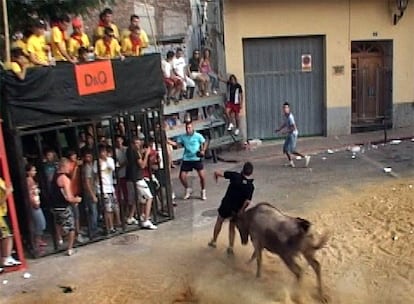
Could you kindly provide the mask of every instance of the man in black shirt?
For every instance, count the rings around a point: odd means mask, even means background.
[[[244,165],[241,173],[230,171],[220,172],[222,171],[215,171],[214,176],[217,183],[218,177],[223,177],[230,180],[230,183],[227,189],[226,193],[218,210],[218,214],[213,233],[213,239],[207,244],[211,247],[216,248],[216,244],[217,238],[221,230],[222,225],[225,219],[230,218],[229,229],[229,246],[226,252],[231,256],[233,253],[233,248],[235,236],[235,224],[233,220],[233,216],[243,212],[247,207],[251,201],[254,190],[253,179],[249,179],[249,178],[253,172],[253,164],[247,161]]]

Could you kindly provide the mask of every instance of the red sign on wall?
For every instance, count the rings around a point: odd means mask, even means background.
[[[80,96],[103,92],[113,90],[115,89],[115,85],[113,73],[112,65],[110,60],[106,60],[87,64],[75,65],[75,72],[78,91]]]

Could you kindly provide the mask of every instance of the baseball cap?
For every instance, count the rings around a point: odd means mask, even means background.
[[[145,135],[141,132],[138,134],[138,138],[141,140],[144,140],[145,139]]]
[[[46,24],[44,20],[37,18],[33,20],[33,26],[36,28],[46,28]]]
[[[82,27],[82,23],[81,19],[76,17],[77,18],[73,18],[72,21],[72,27],[77,28]]]

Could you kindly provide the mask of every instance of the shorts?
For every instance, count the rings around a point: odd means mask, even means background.
[[[200,160],[196,161],[183,161],[181,165],[180,172],[191,172],[194,168],[196,171],[200,171],[203,170],[203,162]]]
[[[236,104],[230,101],[227,101],[225,104],[225,108],[228,109],[230,109],[230,111],[235,113],[238,114],[240,113],[240,104]]]
[[[203,73],[195,71],[192,71],[190,75],[191,79],[195,80],[195,79],[199,78],[198,77],[203,75]]]
[[[55,223],[60,226],[61,226],[64,232],[68,232],[76,230],[75,229],[75,222],[73,212],[71,206],[69,206],[65,208],[54,208]]]
[[[132,204],[137,201],[140,203],[145,204],[148,200],[153,198],[153,196],[149,187],[147,183],[144,179],[141,179],[134,183],[135,182],[128,182],[129,203]]]
[[[218,213],[220,216],[221,217],[225,219],[232,218],[236,213],[237,215],[237,211],[233,210],[229,205],[223,202],[222,202],[219,208],[218,209]]]
[[[4,239],[9,237],[12,236],[11,232],[8,225],[6,217],[2,216],[0,218],[0,239]]]
[[[119,207],[116,198],[113,193],[108,193],[110,194],[104,194],[103,197],[103,203],[105,212],[114,212],[119,211]]]
[[[293,133],[290,133],[286,138],[283,147],[283,153],[292,153],[296,151],[297,135]]]

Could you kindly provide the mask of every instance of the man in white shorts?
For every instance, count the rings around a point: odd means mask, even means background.
[[[181,79],[183,83],[182,93],[187,95],[187,87],[189,88],[193,88],[195,87],[195,83],[187,74],[187,65],[185,60],[183,56],[183,52],[181,48],[177,48],[175,55],[175,57],[172,64],[175,75]]]
[[[135,205],[137,201],[139,205],[139,209],[141,227],[153,230],[157,229],[157,226],[152,223],[150,219],[153,197],[153,196],[148,185],[144,179],[143,170],[148,164],[148,160],[149,154],[146,148],[143,148],[143,141],[137,137],[133,137],[127,150],[127,155],[128,163],[126,171],[126,176],[128,184],[129,203]]]

